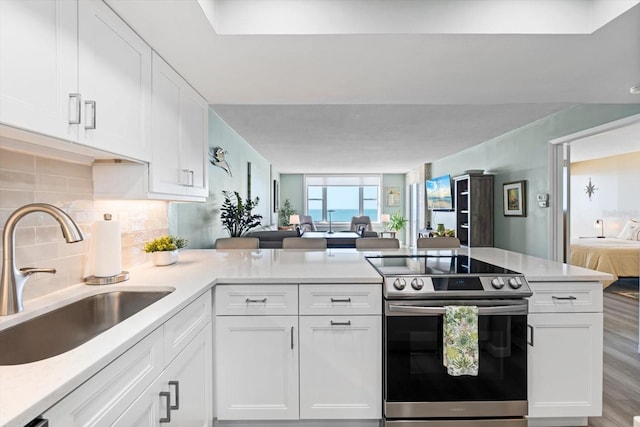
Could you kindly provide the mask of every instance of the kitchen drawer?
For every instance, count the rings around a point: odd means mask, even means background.
[[[554,312],[561,313],[584,312],[603,312],[603,288],[601,282],[528,282],[533,292],[533,296],[529,298],[529,313],[535,313]]]
[[[382,299],[381,290],[381,285],[360,285],[348,284],[326,285],[320,284],[316,285],[300,285],[300,315],[381,315],[382,310],[381,305]]]
[[[199,297],[167,321],[164,326],[164,337],[165,363],[167,364],[177,356],[185,347],[211,319],[212,313],[211,292],[209,291]]]
[[[240,315],[244,316],[251,315],[298,315],[298,285],[260,284],[251,284],[249,285],[215,285],[215,305],[216,315]]]

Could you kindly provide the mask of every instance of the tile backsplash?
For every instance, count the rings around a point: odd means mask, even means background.
[[[148,201],[93,200],[92,166],[0,149],[0,227],[4,227],[7,219],[15,209],[29,203],[49,203],[66,211],[81,228],[85,236],[85,241],[67,245],[56,221],[47,214],[33,213],[24,217],[18,222],[16,230],[16,264],[18,268],[27,266],[54,267],[57,271],[56,275],[37,274],[30,278],[24,290],[24,301],[82,282],[82,278],[89,273],[87,269],[92,223],[102,218],[104,213],[111,213],[114,220],[120,221],[122,236],[122,264],[124,269],[148,261],[149,256],[143,251],[145,242],[168,232],[168,202]]]

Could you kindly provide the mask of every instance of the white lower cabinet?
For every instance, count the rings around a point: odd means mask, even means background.
[[[180,354],[125,412],[118,419],[113,425],[117,427],[134,427],[168,425],[183,427],[206,427],[211,425],[212,419],[212,392],[211,383],[208,379],[212,378],[211,351],[211,324],[209,323],[187,346]]]
[[[213,415],[213,403],[211,300],[211,293],[207,292],[201,296],[76,389],[42,415],[50,427],[123,426],[137,427],[150,426],[211,427]],[[174,408],[167,408],[167,403]]]
[[[381,354],[381,316],[357,316],[300,316],[300,419],[381,419]]]
[[[298,419],[298,320],[297,316],[218,316],[216,320],[216,380],[217,412],[218,418],[227,420]]]
[[[535,425],[544,418],[583,418],[602,415],[603,345],[602,285],[598,282],[590,283],[541,283],[529,282],[535,294],[530,300],[529,327],[529,363],[528,370],[529,392],[528,396],[530,425]],[[552,425],[569,425],[556,422]]]
[[[257,284],[253,285],[217,285],[215,289],[216,310],[215,369],[217,418],[222,422],[236,420],[377,420],[381,418],[382,374],[380,285],[341,284],[337,285],[295,285]]]

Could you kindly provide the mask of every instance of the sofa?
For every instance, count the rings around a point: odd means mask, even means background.
[[[247,233],[244,237],[255,237],[259,239],[259,248],[269,249],[278,248],[282,248],[282,240],[286,237],[299,237],[298,231],[294,230],[265,230],[263,231],[256,231]]]

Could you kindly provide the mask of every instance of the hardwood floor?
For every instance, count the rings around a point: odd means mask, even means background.
[[[603,416],[589,419],[589,427],[630,427],[633,423],[633,416],[640,416],[640,355],[638,351],[638,301],[609,292],[604,292],[604,383]]]

